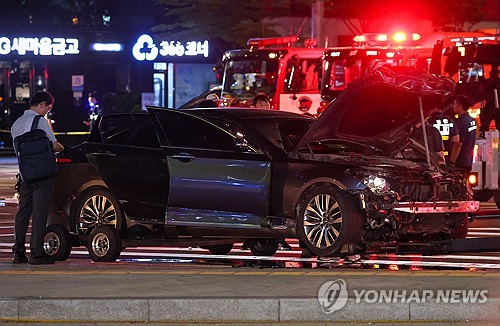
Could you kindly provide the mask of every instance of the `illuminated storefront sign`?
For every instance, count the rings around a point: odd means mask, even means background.
[[[150,35],[144,34],[139,37],[132,50],[134,58],[140,61],[145,61],[143,60],[151,61],[155,60],[158,56],[169,57],[199,56],[208,57],[209,55],[209,45],[207,40],[203,41],[187,41],[189,42],[171,41],[165,40],[161,41],[159,45],[155,44],[154,40]]]
[[[53,55],[58,56],[75,54],[79,54],[79,43],[78,39],[72,38],[54,38],[44,37],[40,38],[22,37],[18,37],[11,39],[7,37],[0,37],[0,55],[7,55],[15,52],[19,55],[33,54],[36,55],[48,56]]]
[[[91,50],[96,51],[103,52],[101,51],[110,52],[118,52],[123,51],[124,48],[123,44],[119,43],[93,43],[89,46]]]

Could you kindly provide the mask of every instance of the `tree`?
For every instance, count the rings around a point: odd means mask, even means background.
[[[14,26],[18,25],[29,26],[36,28],[47,28],[71,26],[77,22],[78,26],[92,27],[99,26],[103,26],[103,14],[106,13],[108,2],[107,0],[11,0],[0,3],[0,11],[6,13],[0,22],[1,26]],[[73,18],[78,18],[74,22]]]
[[[485,6],[486,0],[415,0],[411,1],[389,0],[373,0],[369,1],[361,0],[352,0],[348,1],[338,0],[329,0],[325,5],[325,13],[331,17],[342,18],[346,24],[354,34],[366,32],[377,32],[375,22],[383,20],[388,21],[408,21],[420,19],[433,21],[434,30],[449,31],[463,31],[469,28],[474,24],[484,19],[485,15]],[[352,23],[353,18],[359,20],[359,25]]]
[[[153,28],[153,32],[160,33],[168,33],[169,37],[182,38],[191,38],[194,34],[201,38],[212,38],[219,37],[240,46],[244,45],[249,38],[260,37],[269,37],[276,36],[276,32],[273,30],[274,24],[267,22],[266,18],[289,15],[295,6],[299,8],[310,7],[310,0],[297,0],[293,1],[277,0],[248,0],[235,2],[234,0],[194,0],[190,1],[154,0],[158,4],[165,5],[164,23]]]

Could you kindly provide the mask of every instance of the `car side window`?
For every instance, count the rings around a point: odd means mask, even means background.
[[[158,111],[157,116],[170,146],[177,147],[195,148],[228,151],[236,151],[236,141],[234,136],[214,125],[198,118],[180,112]]]
[[[118,115],[116,116],[112,116],[104,117],[99,126],[100,135],[103,143],[110,144],[135,146],[149,148],[160,148],[159,142],[151,121],[147,115],[138,116],[128,115]]]
[[[129,140],[128,145],[140,147],[153,148],[160,148],[159,140],[154,130],[153,125],[151,121],[143,124],[134,129]]]

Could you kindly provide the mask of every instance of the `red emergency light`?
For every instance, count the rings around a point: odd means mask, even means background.
[[[376,40],[380,42],[384,42],[388,40],[388,35],[386,34],[379,34],[376,36]]]
[[[407,40],[407,36],[406,33],[402,32],[397,32],[393,34],[392,39],[394,42],[399,43],[405,42]]]
[[[391,35],[386,33],[368,33],[354,36],[354,42],[360,45],[369,45],[388,46],[391,42],[395,44],[401,44],[405,43],[419,41],[421,37],[419,33],[413,33],[410,35],[402,31],[398,31]]]
[[[264,38],[253,38],[248,40],[247,43],[248,46],[255,46],[260,48],[272,46],[281,46],[286,45],[290,46],[290,45],[295,43],[300,39],[296,36],[286,36],[286,37]]]

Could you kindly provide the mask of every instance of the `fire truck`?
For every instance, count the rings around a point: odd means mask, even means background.
[[[322,79],[320,88],[321,96],[320,111],[342,91],[346,88],[351,81],[364,75],[377,68],[384,66],[411,66],[424,69],[435,74],[453,76],[448,71],[450,65],[445,65],[444,58],[436,59],[437,55],[441,56],[443,50],[451,46],[455,46],[474,41],[478,43],[489,43],[496,42],[495,36],[480,32],[469,32],[435,33],[423,37],[417,33],[396,32],[392,34],[386,33],[370,33],[355,36],[353,46],[345,48],[334,48],[325,50],[323,57]],[[459,82],[460,78],[455,75],[455,81]]]
[[[283,110],[303,114],[316,114],[320,101],[319,82],[324,48],[317,48],[315,40],[309,39],[304,41],[302,46],[298,46],[299,37],[294,36],[267,38],[253,38],[248,41],[249,49],[228,50],[223,56],[221,65],[222,75],[222,86],[221,95],[224,106],[250,106],[254,96],[260,93],[266,93],[271,98],[271,108],[277,110]]]
[[[481,200],[487,200],[493,196],[498,207],[500,203],[499,176],[499,154],[498,150],[499,138],[499,133],[497,129],[500,125],[500,120],[495,124],[483,118],[490,113],[492,118],[496,117],[500,118],[499,109],[500,111],[499,98],[500,80],[498,71],[500,64],[500,44],[492,44],[491,39],[484,41],[480,39],[463,39],[453,46],[443,47],[442,51],[436,51],[432,61],[442,62],[444,70],[457,82],[456,88],[459,93],[466,94],[474,105],[469,111],[472,117],[476,118],[482,132],[476,142],[472,171],[478,174],[478,185],[474,188],[476,197]],[[438,42],[437,47],[442,47]]]

